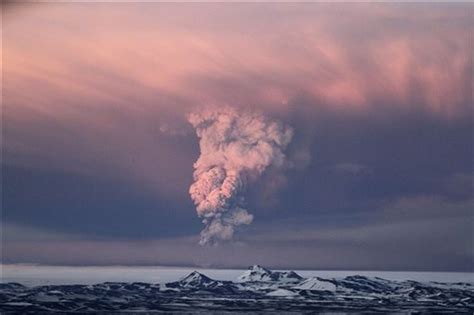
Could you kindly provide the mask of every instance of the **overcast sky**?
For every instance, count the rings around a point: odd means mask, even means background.
[[[240,267],[259,263],[270,267],[289,268],[404,270],[473,270],[474,207],[473,186],[473,4],[225,4],[109,3],[4,5],[3,9],[2,224],[3,263],[187,265],[218,267]],[[202,225],[188,192],[193,179],[193,163],[199,158],[199,140],[185,116],[211,105],[257,112],[292,127],[295,134],[285,151],[288,167],[277,169],[270,167],[244,193],[246,208],[255,217],[252,224],[239,228],[232,241],[204,247],[197,244]]]

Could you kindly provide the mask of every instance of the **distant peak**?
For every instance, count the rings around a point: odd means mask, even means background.
[[[264,282],[273,281],[296,282],[302,279],[302,277],[293,271],[280,272],[278,271],[272,271],[263,267],[259,265],[254,265],[249,267],[247,271],[246,271],[240,276],[238,278],[239,281],[247,282],[248,281],[262,281]]]
[[[271,271],[267,269],[260,265],[256,264],[256,265],[251,266],[247,269],[254,271],[262,271],[269,272]]]
[[[208,277],[206,276],[205,275],[200,273],[201,272],[196,271],[192,271],[188,276],[188,277],[191,276],[195,276]]]
[[[192,281],[200,280],[201,281],[209,281],[213,280],[211,279],[205,275],[197,271],[194,271],[192,272],[181,280],[181,281],[185,282]]]

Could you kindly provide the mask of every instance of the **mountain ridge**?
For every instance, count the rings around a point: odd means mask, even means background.
[[[355,275],[342,278],[303,277],[292,271],[274,271],[254,264],[234,281],[225,281],[213,279],[197,271],[192,272],[179,280],[162,284],[154,284],[142,282],[107,282],[91,285],[51,285],[28,287],[18,283],[0,283],[0,312],[26,313],[57,311],[64,312],[130,311],[188,312],[229,311],[233,312],[276,311],[306,311],[310,310],[325,311],[383,311],[396,312],[400,311],[470,313],[474,312],[474,286],[470,283],[417,282],[412,280],[398,281]]]

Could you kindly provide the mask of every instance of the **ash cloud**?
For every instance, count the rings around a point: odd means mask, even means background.
[[[188,120],[196,130],[199,139],[200,155],[194,166],[194,181],[189,190],[190,195],[196,206],[197,213],[205,225],[200,241],[200,245],[214,244],[220,241],[232,239],[236,228],[241,225],[249,225],[253,220],[253,216],[245,207],[244,193],[248,184],[254,181],[271,165],[279,168],[284,166],[286,159],[284,151],[294,135],[292,128],[276,120],[271,119],[260,114],[246,111],[241,112],[229,107],[209,108],[189,115]]]

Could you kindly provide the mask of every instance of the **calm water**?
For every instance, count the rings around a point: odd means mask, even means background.
[[[131,267],[127,266],[85,267],[57,266],[15,265],[0,265],[1,271],[1,282],[18,282],[22,284],[31,286],[49,284],[91,284],[109,281],[128,282],[134,282],[163,283],[177,280],[196,270],[212,278],[220,280],[234,280],[246,270],[242,269],[207,269],[182,267]],[[469,282],[474,283],[474,273],[448,272],[408,272],[376,271],[334,271],[312,270],[296,270],[303,277],[319,276],[325,278],[339,278],[351,275],[375,276],[391,280],[405,280],[451,282]]]

